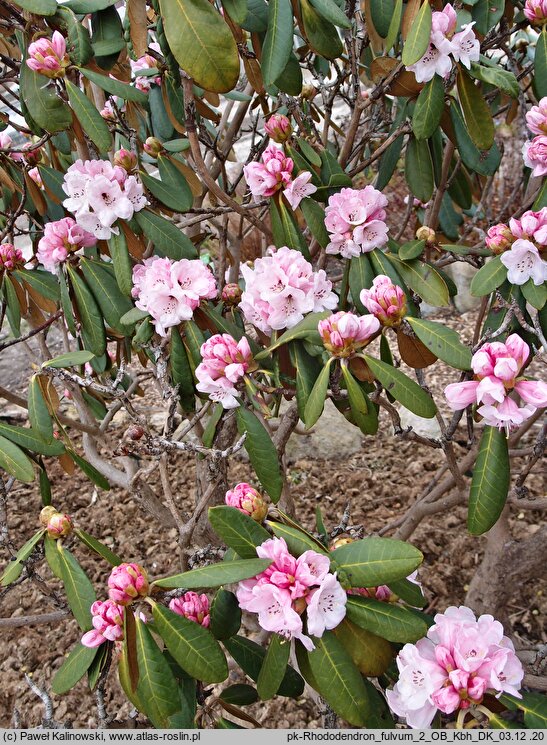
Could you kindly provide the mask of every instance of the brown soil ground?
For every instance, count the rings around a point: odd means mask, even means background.
[[[290,464],[288,474],[300,521],[313,530],[315,509],[320,504],[329,530],[338,523],[347,502],[351,501],[351,523],[362,525],[367,534],[374,533],[406,511],[443,461],[442,452],[394,438],[389,422],[383,418],[378,437],[363,439],[361,449],[349,457],[341,453],[329,460],[302,458]],[[177,571],[175,530],[163,532],[120,489],[96,493],[92,485],[78,472],[69,477],[52,461],[53,503],[71,514],[77,524],[97,536],[128,561],[142,563],[155,576]],[[0,640],[0,726],[10,726],[16,708],[23,726],[37,726],[45,709],[25,683],[25,672],[46,688],[79,634],[75,621],[66,619],[57,624],[2,630]],[[431,612],[464,602],[467,586],[480,562],[485,539],[469,537],[465,529],[465,507],[460,507],[447,514],[436,515],[421,524],[411,539],[426,557],[420,573]],[[513,628],[507,630],[518,641],[535,644],[547,642],[544,623],[547,600],[546,590],[532,578],[507,596],[508,615]],[[28,582],[0,594],[0,618],[56,611],[55,597],[62,601],[62,592],[43,561],[35,566],[54,596],[45,596],[38,582]],[[289,727],[322,726],[316,704],[304,695],[299,701],[277,698],[248,709],[266,727]],[[40,499],[37,487],[18,484],[8,496],[9,536],[15,548],[23,544],[37,527]],[[53,697],[55,719],[78,727],[97,726],[95,699],[82,680],[68,695]],[[184,454],[171,462],[173,490],[181,507],[192,504],[194,483],[194,465],[192,459]],[[108,680],[107,711],[118,723],[127,721],[131,708],[120,689],[114,672]],[[106,582],[108,567],[79,544],[74,551],[100,593]],[[515,538],[521,538],[536,530],[543,515],[532,511],[523,513],[513,510],[512,527]],[[435,393],[453,378],[439,362],[427,376]],[[231,481],[253,480],[248,464],[240,460],[231,464]],[[531,495],[540,496],[544,491],[540,469],[527,480]],[[470,326],[447,310],[444,321],[460,328]],[[104,443],[105,452],[114,448],[124,429],[117,430]],[[462,453],[467,434],[462,429],[456,440]],[[10,556],[5,549],[0,554],[0,565],[4,565]],[[522,444],[531,443],[536,433],[531,432]],[[137,726],[147,726],[139,717]]]

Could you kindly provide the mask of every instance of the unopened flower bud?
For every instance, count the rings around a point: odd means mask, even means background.
[[[21,250],[17,248],[10,243],[5,243],[0,245],[0,271],[4,270],[11,271],[17,268],[18,265],[22,265],[24,262],[23,256]]]
[[[194,592],[190,591],[178,598],[174,598],[170,601],[169,606],[170,610],[186,618],[199,624],[204,627],[208,627],[210,622],[209,607],[209,600],[206,594],[199,595]]]
[[[40,172],[38,168],[34,167],[28,171],[28,175],[40,189],[43,189],[44,187]]]
[[[500,223],[489,228],[485,241],[486,246],[495,254],[503,253],[512,244],[515,239],[509,227],[506,224]]]
[[[416,232],[416,239],[420,240],[424,240],[429,243],[433,243],[436,239],[436,235],[435,231],[431,228],[426,226],[421,226]]]
[[[139,425],[131,425],[126,431],[126,435],[129,440],[137,441],[141,439],[145,433],[144,428]]]
[[[237,283],[229,283],[224,286],[222,290],[221,297],[222,301],[229,305],[236,305],[240,302],[242,294],[242,290]]]
[[[524,8],[524,14],[529,21],[534,25],[543,26],[547,21],[547,0],[526,0]]]
[[[369,315],[361,317],[349,312],[339,312],[319,321],[318,330],[326,349],[335,357],[346,358],[350,357],[363,347],[367,345],[371,338],[380,328],[380,324],[374,316]]]
[[[282,143],[289,139],[292,133],[292,127],[290,121],[285,115],[279,114],[274,114],[264,123],[264,128],[269,137],[276,143]]]
[[[302,98],[309,100],[313,100],[317,94],[317,88],[311,84],[307,83],[309,84],[304,84],[302,88],[301,93]]]
[[[268,506],[259,492],[247,483],[243,482],[238,484],[231,490],[226,493],[225,501],[227,505],[232,506],[250,517],[257,522],[262,522],[266,516],[268,511]]]
[[[33,147],[33,143],[29,142],[23,146],[22,154],[26,163],[31,166],[35,166],[42,161],[42,152],[41,148]]]
[[[43,527],[47,527],[50,517],[58,512],[56,508],[51,505],[48,505],[41,510],[39,518],[40,523]]]
[[[373,286],[369,289],[362,290],[360,294],[360,300],[370,313],[374,315],[383,326],[398,326],[406,313],[406,296],[402,289],[397,285],[393,284],[390,278],[385,275],[379,275],[373,279]]]
[[[143,146],[144,151],[151,157],[156,158],[160,155],[163,150],[163,146],[161,142],[158,138],[154,137],[148,137],[145,142]]]
[[[333,551],[338,548],[348,545],[354,542],[354,539],[348,536],[344,537],[340,537],[331,542],[329,549]]]
[[[67,515],[57,511],[53,506],[47,506],[40,512],[40,522],[46,529],[48,536],[53,539],[57,539],[68,535],[72,532],[73,526],[71,518]]]
[[[70,62],[69,58],[66,52],[66,41],[60,32],[55,31],[51,39],[45,38],[40,38],[29,45],[26,63],[29,68],[38,73],[50,78],[59,78],[65,76],[65,69],[69,66]]]
[[[128,172],[132,171],[136,168],[137,164],[137,157],[135,153],[125,149],[119,149],[114,155],[114,165],[122,168]]]
[[[140,565],[133,563],[124,563],[113,568],[108,581],[109,593],[110,599],[119,604],[124,606],[129,604],[139,597],[145,597],[149,591],[149,584],[146,572]]]

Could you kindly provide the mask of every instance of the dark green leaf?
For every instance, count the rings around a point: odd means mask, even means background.
[[[538,99],[547,96],[547,31],[544,27],[541,33],[536,40],[536,47],[534,61],[534,88]]]
[[[54,15],[57,9],[57,3],[53,0],[14,0],[16,5],[31,13],[44,16],[49,16]]]
[[[403,65],[408,66],[414,64],[425,54],[429,44],[432,21],[432,11],[428,0],[424,0],[421,7],[412,24],[403,48],[402,59]]]
[[[471,76],[477,79],[499,88],[499,90],[513,98],[518,98],[519,92],[519,85],[516,77],[512,72],[505,70],[498,66],[492,67],[479,65],[472,62],[470,72]]]
[[[9,563],[0,577],[0,586],[5,587],[9,585],[19,577],[23,569],[23,562],[27,560],[31,554],[34,548],[43,536],[45,531],[41,529],[31,537],[21,548]]]
[[[61,577],[69,606],[81,629],[86,632],[92,628],[92,618],[90,609],[96,598],[95,592],[91,583],[86,574],[78,562],[70,552],[62,546],[61,542],[57,541],[57,548]]]
[[[304,422],[307,429],[311,427],[317,422],[323,411],[328,392],[330,376],[330,367],[334,358],[330,358],[326,365],[322,369],[311,391],[305,406],[304,415]]]
[[[317,202],[310,198],[304,198],[300,204],[301,209],[305,220],[313,236],[322,248],[326,247],[330,241],[329,236],[324,224],[325,215],[325,211]]]
[[[42,438],[33,430],[29,428],[6,424],[6,423],[0,420],[0,434],[17,445],[35,453],[48,456],[59,455],[64,452],[64,446],[61,441],[54,439],[49,443],[44,442]]]
[[[424,343],[433,354],[453,367],[462,370],[469,370],[471,366],[471,353],[470,349],[462,344],[456,331],[448,327],[443,324],[419,318],[408,317],[407,320],[418,338]]]
[[[390,583],[390,581],[405,578],[415,570],[422,562],[423,556],[414,546],[398,540],[373,537],[369,537],[335,549],[331,554],[331,558],[342,571],[347,575],[352,587],[371,587]]]
[[[22,99],[30,115],[36,124],[43,129],[51,133],[62,131],[68,128],[72,122],[72,112],[68,106],[56,92],[49,79],[33,71],[23,62],[20,69],[20,91]]]
[[[432,266],[417,259],[409,261],[403,261],[391,254],[387,254],[387,257],[395,267],[398,273],[402,278],[406,284],[428,303],[435,306],[444,306],[449,304],[449,293],[448,288],[444,280]]]
[[[99,153],[105,153],[111,148],[111,136],[107,124],[95,106],[81,89],[74,85],[67,79],[65,82],[70,104],[84,131],[96,146]]]
[[[469,169],[482,175],[489,176],[493,175],[497,170],[501,161],[501,152],[495,142],[487,153],[482,153],[476,146],[470,136],[468,131],[460,109],[456,102],[452,101],[450,107],[450,113],[458,147],[463,162]]]
[[[265,649],[249,639],[240,636],[236,636],[222,642],[230,654],[249,677],[256,682],[258,679],[266,653]],[[304,689],[304,681],[300,675],[289,665],[284,676],[277,692],[278,695],[296,698],[302,694]]]
[[[333,60],[340,56],[344,50],[337,31],[333,24],[323,18],[314,8],[309,0],[300,0],[301,17],[305,35],[312,50],[327,59]]]
[[[414,136],[410,136],[406,149],[405,164],[405,176],[409,189],[414,196],[424,203],[429,201],[432,196],[434,187],[434,182],[433,165],[428,144],[426,140],[418,140]]]
[[[46,271],[38,269],[30,270],[23,269],[14,271],[15,278],[19,280],[27,283],[35,290],[45,298],[55,301],[59,301],[59,283],[58,278]]]
[[[93,56],[93,51],[89,32],[77,18],[72,10],[65,6],[58,6],[56,16],[67,32],[67,47],[71,60],[77,65],[86,65]]]
[[[255,355],[255,359],[259,360],[268,358],[274,350],[287,343],[296,339],[304,339],[313,342],[322,343],[321,338],[317,330],[319,321],[331,315],[331,311],[310,313],[301,321],[293,327],[285,332],[271,345],[265,350]]]
[[[139,211],[135,216],[137,222],[144,234],[155,246],[155,254],[177,260],[185,258],[190,259],[196,258],[197,252],[191,240],[179,229],[171,222],[164,218],[147,209]]]
[[[373,25],[379,36],[385,39],[388,35],[391,21],[394,13],[395,5],[395,0],[371,0],[370,5],[370,9]]]
[[[50,413],[45,401],[40,384],[40,379],[38,375],[33,375],[29,381],[28,394],[28,410],[30,423],[33,430],[47,443],[51,443],[53,439],[53,424]]]
[[[235,23],[239,25],[243,23],[247,16],[247,4],[246,0],[222,0],[222,4],[224,9]]]
[[[356,424],[363,434],[371,435],[376,433],[378,429],[378,415],[377,411],[350,372],[347,366],[343,366],[342,370],[347,390],[349,402],[353,419]]]
[[[99,650],[95,648],[84,647],[80,642],[77,642],[58,670],[53,678],[51,687],[54,694],[61,695],[69,691],[85,674],[94,660]]]
[[[113,234],[109,240],[109,250],[112,260],[115,275],[118,286],[123,295],[130,297],[133,284],[132,281],[132,264],[127,245],[124,233],[120,230],[119,235]],[[123,324],[121,317],[119,321]]]
[[[164,185],[177,195],[176,199],[177,203],[173,208],[181,212],[185,212],[191,208],[193,203],[193,195],[186,179],[176,166],[166,156],[159,156],[157,161],[160,177]]]
[[[0,436],[0,467],[20,481],[28,483],[33,482],[35,477],[33,463],[23,451],[15,444],[12,441]]]
[[[489,530],[497,521],[505,505],[508,493],[510,480],[510,471],[507,438],[497,427],[485,426],[481,439],[479,451],[474,469],[469,497],[468,516],[468,530],[474,535],[480,535]]]
[[[543,284],[539,285],[534,284],[533,280],[531,278],[521,286],[522,293],[526,300],[536,309],[541,310],[547,301],[547,285]]]
[[[444,85],[442,79],[436,74],[424,87],[420,93],[416,102],[412,119],[412,127],[414,134],[418,140],[424,140],[429,138],[435,131],[439,125],[444,107]]]
[[[476,29],[482,36],[486,36],[489,31],[496,25],[503,15],[505,4],[497,0],[477,0],[472,9],[472,17],[476,24]]]
[[[111,266],[103,262],[81,259],[80,266],[88,287],[90,288],[104,318],[109,327],[123,334],[128,332],[120,319],[133,308],[132,302],[120,289],[113,273]]]
[[[93,353],[87,350],[77,350],[72,352],[64,353],[44,362],[41,367],[63,368],[83,365],[87,362],[90,362],[95,356]]]
[[[248,454],[252,466],[260,482],[274,503],[278,503],[283,487],[283,478],[280,468],[277,452],[270,436],[264,426],[250,410],[240,406],[236,412],[238,430],[240,434],[247,433],[244,446]]]
[[[489,294],[499,287],[505,281],[507,274],[507,268],[502,264],[500,256],[496,256],[491,259],[473,276],[470,287],[471,294],[476,297],[480,297]]]
[[[426,244],[425,240],[412,240],[400,246],[398,255],[401,260],[405,261],[409,261],[417,258],[422,255]]]
[[[269,559],[257,559],[239,560],[218,563],[176,575],[153,581],[153,585],[166,588],[176,588],[193,589],[213,587],[230,584],[254,577],[262,572],[272,563]]]
[[[80,529],[75,529],[74,533],[86,546],[103,558],[109,563],[114,566],[118,566],[124,561],[114,553],[106,546],[91,535]]]
[[[256,547],[260,545],[270,537],[268,532],[257,522],[237,509],[226,505],[220,505],[209,509],[208,517],[211,525],[215,531],[229,547],[234,549],[239,556],[244,559],[251,559],[256,558]]]
[[[360,294],[363,289],[368,289],[372,287],[375,274],[367,254],[363,254],[358,257],[354,257],[350,259],[349,279],[349,286],[352,300],[359,313],[368,313],[365,307],[360,300]]]
[[[372,598],[348,597],[346,608],[347,618],[357,625],[389,641],[403,643],[414,642],[426,635],[428,626],[416,613],[400,605],[381,601]]]
[[[479,88],[475,86],[473,80],[465,70],[460,67],[457,78],[458,95],[469,134],[474,144],[481,150],[487,150],[493,146],[495,130],[491,113]]]
[[[386,390],[390,394],[405,407],[417,415],[426,418],[434,418],[437,408],[431,397],[417,384],[400,371],[393,367],[366,354],[364,358],[372,372]]]
[[[258,694],[255,688],[246,684],[235,684],[223,690],[220,695],[221,700],[229,704],[242,705],[249,705],[256,702],[258,699]]]
[[[227,639],[237,634],[241,624],[241,611],[236,596],[231,592],[222,588],[217,591],[210,606],[210,631],[216,638],[222,640]]]
[[[265,87],[269,87],[281,76],[288,62],[293,47],[293,13],[290,0],[272,0],[269,4],[269,14],[267,30],[262,49],[261,67]]]
[[[68,266],[68,271],[75,297],[78,309],[82,327],[82,340],[86,349],[92,352],[98,357],[102,356],[106,348],[106,339],[105,330],[100,310],[90,290],[87,285],[72,266]]]
[[[335,0],[310,0],[311,4],[322,17],[336,26],[347,29],[351,28],[351,23],[345,14],[342,8],[337,4]]]
[[[81,67],[79,69],[80,73],[103,90],[114,96],[130,101],[141,104],[146,104],[148,100],[147,95],[133,86],[124,83],[108,75],[104,75],[95,71]]]
[[[296,371],[296,394],[299,416],[302,421],[304,420],[305,407],[316,380],[321,370],[321,364],[317,357],[312,356],[306,352],[304,343],[298,340],[291,343],[289,349],[291,361]]]
[[[273,634],[257,680],[257,690],[259,695],[262,700],[266,700],[272,698],[277,692],[285,675],[289,658],[291,645],[290,641],[277,634]]]
[[[77,466],[82,470],[91,481],[105,491],[110,491],[110,485],[107,479],[91,464],[72,450],[67,450],[68,453]]]

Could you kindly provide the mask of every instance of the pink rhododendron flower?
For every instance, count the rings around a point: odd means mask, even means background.
[[[326,629],[331,629],[338,625],[345,616],[347,596],[334,574],[329,573],[330,562],[327,556],[309,549],[297,559],[290,554],[284,539],[274,538],[257,547],[257,554],[260,558],[271,559],[272,563],[265,571],[253,578],[239,582],[237,597],[241,608],[258,614],[259,624],[266,630],[275,632],[290,639],[297,638],[310,650],[314,648],[313,641],[303,633],[302,614],[307,611],[308,631],[319,638]]]
[[[502,252],[509,247],[514,239],[512,232],[506,224],[500,223],[489,228],[485,239],[485,243],[487,247],[497,254]]]
[[[29,169],[28,174],[29,176],[40,189],[43,189],[43,183],[41,175],[39,169],[36,167]]]
[[[109,594],[110,599],[116,603],[124,606],[129,604],[139,597],[143,597],[147,595],[149,591],[149,584],[146,572],[140,565],[133,563],[123,563],[112,569],[110,576],[108,580]]]
[[[136,300],[136,306],[149,313],[153,318],[156,331],[162,336],[167,335],[167,328],[178,324],[182,321],[191,319],[193,312],[199,305],[202,299],[210,299],[215,297],[217,293],[215,280],[210,269],[199,260],[182,259],[178,261],[173,261],[167,258],[151,257],[133,268],[133,282],[132,295]]]
[[[135,87],[145,93],[148,93],[153,82],[157,85],[161,85],[161,76],[144,75],[137,75],[140,71],[158,68],[157,67],[158,63],[152,55],[147,53],[135,61],[130,60],[131,71],[135,77],[134,83]],[[158,52],[161,50],[157,43],[152,43],[151,48]]]
[[[275,147],[273,144],[268,146],[262,155],[262,162],[253,162],[246,165],[243,170],[245,178],[254,197],[271,196],[280,189],[290,184],[292,180],[292,173],[294,166],[292,159],[286,156],[282,149]]]
[[[195,622],[206,628],[210,625],[209,605],[209,600],[206,594],[199,595],[193,591],[189,591],[180,597],[172,599],[169,604],[169,608],[174,612]]]
[[[247,340],[244,336],[238,342],[228,334],[216,334],[202,344],[200,351],[203,360],[197,367],[195,373],[198,381],[197,390],[208,395],[211,400],[220,402],[225,409],[235,408],[240,405],[237,399],[238,392],[235,386],[241,380],[249,369],[255,367],[250,348]]]
[[[515,653],[511,641],[503,635],[503,626],[490,615],[482,615],[477,619],[469,607],[449,607],[446,612],[435,616],[435,624],[428,630],[427,637],[414,644],[406,644],[396,658],[400,677],[393,689],[386,692],[388,703],[394,713],[406,719],[408,725],[413,728],[429,728],[437,710],[449,714],[481,702],[486,692],[497,696],[505,692],[518,697],[524,673],[522,666]]]
[[[261,494],[248,483],[243,482],[238,484],[232,489],[227,491],[225,498],[226,504],[237,509],[258,522],[262,522],[266,516],[268,511],[268,506]]]
[[[547,173],[547,135],[538,135],[530,141],[524,143],[522,150],[525,165],[532,169],[532,176],[545,176]]]
[[[547,97],[543,97],[539,102],[537,106],[532,106],[530,110],[526,114],[526,121],[529,129],[533,134],[543,135],[547,134]]]
[[[393,284],[389,277],[385,275],[379,275],[374,278],[372,287],[369,289],[363,289],[360,294],[360,301],[367,309],[372,314],[376,317],[383,326],[397,326],[404,317],[406,313],[406,297],[402,289],[397,285]]]
[[[533,24],[542,25],[547,22],[547,0],[526,0],[524,8],[524,14],[529,21]]]
[[[317,191],[317,187],[310,183],[312,176],[311,172],[303,171],[288,185],[284,189],[283,194],[293,210],[297,209],[302,199],[309,196]]]
[[[292,127],[289,119],[285,115],[279,114],[273,114],[264,122],[264,130],[273,141],[280,144],[289,139],[292,133]]]
[[[507,434],[516,429],[527,419],[535,413],[537,407],[527,404],[520,408],[515,401],[507,395],[502,402],[493,404],[486,404],[478,408],[477,411],[483,418],[484,424],[490,426],[505,430]]]
[[[60,263],[64,262],[69,254],[82,248],[95,245],[96,238],[77,224],[73,218],[68,217],[45,225],[44,230],[44,235],[38,243],[37,258],[47,271],[55,273]]]
[[[1,133],[0,131],[0,149],[10,149],[13,143],[11,136],[6,131],[2,131]]]
[[[0,271],[4,270],[11,271],[17,268],[18,265],[22,265],[24,262],[23,255],[20,249],[16,248],[12,243],[4,243],[0,245]]]
[[[448,76],[452,68],[451,54],[455,61],[459,62],[469,69],[472,62],[479,61],[480,45],[473,30],[474,22],[464,25],[459,33],[455,33],[457,22],[456,12],[451,4],[446,4],[442,11],[433,11],[429,47],[421,59],[405,69],[414,72],[417,82],[429,82],[436,74],[444,78]]]
[[[517,239],[512,245],[510,250],[504,253],[500,256],[500,260],[507,269],[507,278],[510,283],[518,285],[524,285],[530,278],[536,286],[542,285],[547,278],[547,261],[543,260],[536,246],[528,240],[522,239]]]
[[[290,328],[297,324],[307,313],[333,309],[337,303],[337,297],[332,291],[332,284],[323,270],[314,272],[312,266],[299,251],[283,247],[255,261],[253,269],[247,265],[242,265],[241,270],[245,284],[245,290],[242,295],[240,307],[247,321],[251,323],[268,335],[274,330]]]
[[[80,641],[84,646],[94,648],[99,646],[106,641],[118,641],[123,639],[124,607],[110,599],[103,601],[96,601],[91,605],[92,621],[94,629],[85,633]]]
[[[26,63],[29,68],[38,73],[50,78],[58,78],[64,76],[66,67],[71,63],[66,52],[66,43],[64,38],[60,32],[54,31],[51,40],[46,38],[41,38],[29,45]]]
[[[540,211],[528,211],[523,214],[520,219],[511,218],[509,224],[512,235],[515,239],[520,238],[534,241],[540,245],[547,245],[547,207],[543,207]]]
[[[388,227],[384,221],[386,216],[384,208],[388,203],[387,198],[369,184],[364,189],[358,190],[345,188],[330,197],[325,212],[325,225],[330,235],[330,242],[325,249],[328,254],[340,254],[345,258],[350,258],[372,250],[385,244],[387,240]]]
[[[346,358],[351,356],[368,343],[373,335],[380,330],[380,322],[373,315],[361,316],[348,312],[341,311],[319,321],[318,330],[326,349],[335,357]]]
[[[142,186],[133,175],[128,175],[125,169],[117,165],[113,166],[109,161],[97,160],[85,161],[77,160],[66,172],[63,184],[63,189],[67,196],[62,205],[76,216],[77,223],[99,239],[108,239],[113,233],[117,234],[120,230],[112,225],[119,219],[131,219],[134,213],[140,211],[147,203]]]

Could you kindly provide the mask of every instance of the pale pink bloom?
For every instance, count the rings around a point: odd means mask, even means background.
[[[454,35],[451,40],[452,46],[452,55],[456,61],[461,63],[469,70],[471,66],[471,62],[478,62],[480,55],[480,44],[472,28],[476,22],[472,22],[467,24],[463,25],[462,30]]]
[[[393,284],[390,278],[385,275],[379,275],[374,278],[372,287],[369,289],[363,289],[360,294],[360,301],[367,309],[372,314],[376,317],[383,326],[397,326],[406,314],[406,297],[402,289],[397,285]]]
[[[144,193],[143,185],[138,181],[134,175],[129,175],[125,181],[123,187],[124,196],[128,199],[134,212],[137,212],[144,208],[148,202]]]
[[[547,244],[547,207],[543,207],[540,211],[528,211],[524,213],[520,219],[511,218],[509,225],[513,238],[520,238],[535,241],[538,245],[543,245]]]
[[[272,584],[266,583],[261,585],[255,585],[251,593],[251,597],[244,603],[239,589],[237,595],[241,608],[248,611],[258,613],[258,622],[264,630],[278,633],[289,638],[302,638],[303,626],[301,616],[293,609],[290,592]]]
[[[34,166],[34,168],[29,169],[28,173],[29,177],[33,180],[40,189],[43,189],[43,182],[38,168]]]
[[[23,255],[20,249],[16,248],[12,243],[4,243],[0,245],[0,271],[6,270],[9,271],[16,269],[18,265],[22,265],[24,262]]]
[[[526,114],[527,126],[533,134],[543,135],[547,134],[547,97],[543,97],[539,102],[537,106],[533,106]]]
[[[245,284],[245,290],[242,294],[240,307],[246,319],[266,334],[271,334],[272,330],[290,328],[295,325],[308,313],[334,308],[337,303],[337,297],[332,291],[332,284],[323,270],[314,273],[312,266],[299,251],[284,246],[268,255],[256,260],[253,268],[247,265],[242,265],[241,270]]]
[[[109,599],[105,601],[95,601],[91,607],[93,630],[86,632],[82,637],[81,642],[84,646],[94,648],[99,646],[106,641],[119,641],[123,639],[124,631],[123,632],[124,616],[124,607],[113,600]]]
[[[58,78],[64,76],[66,67],[71,63],[66,52],[66,43],[64,37],[58,31],[54,31],[51,40],[43,37],[30,44],[28,48],[28,56],[26,62],[27,66],[34,71],[50,78]]]
[[[207,628],[210,624],[209,601],[207,595],[203,594],[199,595],[193,591],[189,591],[180,597],[174,598],[169,602],[169,609],[176,613]]]
[[[116,180],[112,181],[103,176],[97,176],[88,183],[87,188],[87,196],[90,207],[103,225],[110,227],[118,218],[129,219],[133,216],[133,207],[130,201],[124,194],[120,185]]]
[[[289,139],[292,133],[292,127],[289,120],[285,115],[279,114],[273,114],[264,122],[264,130],[273,141],[280,144]]]
[[[318,330],[326,349],[336,357],[346,358],[351,356],[369,342],[372,336],[380,330],[380,322],[373,315],[359,316],[352,313],[341,311],[319,321]]]
[[[345,188],[330,197],[325,212],[325,225],[330,235],[330,242],[326,248],[327,254],[340,254],[345,258],[350,258],[372,250],[385,244],[387,240],[388,229],[385,221],[386,214],[384,208],[388,202],[387,198],[368,184],[364,189],[358,190]]]
[[[259,584],[262,580],[288,591],[293,600],[305,596],[310,586],[318,582],[311,571],[307,561],[301,557],[297,559],[290,554],[285,540],[281,538],[274,538],[264,542],[261,546],[256,547],[258,558],[271,559],[273,563],[263,572],[258,576]]]
[[[307,607],[307,629],[309,634],[320,638],[326,630],[332,629],[340,624],[346,614],[347,595],[341,585],[336,578],[336,574],[328,574],[324,578],[318,588],[313,590],[306,596]]]
[[[508,395],[501,403],[483,405],[477,409],[477,413],[483,417],[484,424],[490,426],[505,430],[507,434],[516,429],[527,419],[536,412],[536,407],[528,404],[520,408]]]
[[[167,258],[151,257],[133,268],[133,284],[132,295],[136,300],[136,306],[152,315],[156,330],[162,336],[166,336],[168,327],[178,325],[181,321],[191,319],[194,311],[199,305],[202,299],[211,299],[217,295],[216,283],[211,271],[199,260],[182,259],[178,261],[173,261]]]
[[[547,407],[547,383],[540,381],[521,380],[516,382],[515,386],[515,390],[519,395],[523,401],[537,408],[543,408]]]
[[[135,77],[134,84],[136,88],[146,93],[150,90],[151,84],[161,85],[161,76],[150,76],[152,75],[143,76],[136,75],[139,71],[157,68],[158,63],[157,63],[156,59],[149,54],[145,54],[136,60],[137,61],[130,60],[131,71]],[[152,43],[151,48],[158,47],[155,51],[159,51],[159,45]]]
[[[477,399],[477,390],[479,383],[475,380],[449,384],[444,390],[444,394],[451,408],[455,411],[461,410],[472,404],[476,403]]]
[[[105,100],[103,108],[100,112],[101,117],[108,121],[115,121],[117,114],[113,104],[113,99],[110,97]]]
[[[510,250],[502,254],[500,258],[501,261],[507,269],[507,278],[510,283],[518,285],[524,285],[530,278],[536,286],[542,285],[547,278],[547,262],[541,258],[537,247],[528,240],[522,239],[517,239],[512,245]]]
[[[486,246],[495,253],[500,253],[509,247],[514,239],[511,231],[506,224],[501,223],[493,226],[488,229],[485,241]]]
[[[429,46],[422,58],[415,63],[406,67],[407,70],[413,72],[418,83],[425,83],[431,81],[436,74],[445,79],[450,74],[452,67],[452,61],[449,55],[439,50],[431,41]]]
[[[225,502],[227,505],[235,508],[258,522],[262,522],[266,516],[268,511],[268,506],[261,494],[248,483],[244,482],[238,484],[232,489],[227,491],[225,498]]]
[[[538,25],[544,25],[547,21],[547,0],[526,0],[524,8],[524,14],[531,23]]]
[[[311,172],[303,171],[288,185],[283,189],[283,194],[289,203],[292,209],[296,210],[303,199],[309,196],[317,191],[317,187],[310,183],[312,176]]]
[[[262,163],[252,162],[243,167],[244,175],[252,194],[256,198],[262,196],[271,196],[280,189],[290,184],[292,180],[292,173],[294,166],[292,159],[286,156],[283,150],[271,144],[266,149],[262,155]]]
[[[112,569],[110,576],[108,580],[109,594],[110,599],[116,603],[124,606],[129,604],[140,597],[146,596],[149,591],[149,584],[146,572],[142,566],[134,563],[123,563]]]
[[[68,217],[45,225],[44,230],[44,235],[38,243],[37,258],[47,271],[55,273],[60,263],[64,262],[69,254],[82,248],[95,245],[96,241],[95,236],[85,230],[75,222],[73,218]]]
[[[547,173],[547,135],[537,135],[533,140],[525,142],[522,149],[523,156],[525,165],[532,169],[532,176],[545,176]]]
[[[0,149],[10,149],[13,143],[11,136],[5,131],[1,131],[0,134]]]
[[[247,339],[244,337],[238,342],[228,334],[216,334],[206,341],[201,347],[202,362],[198,365],[195,372],[198,383],[196,387],[198,391],[209,394],[210,399],[221,402],[224,408],[234,408],[240,405],[235,396],[239,395],[235,386],[242,380],[248,369],[254,365],[251,351]]]

